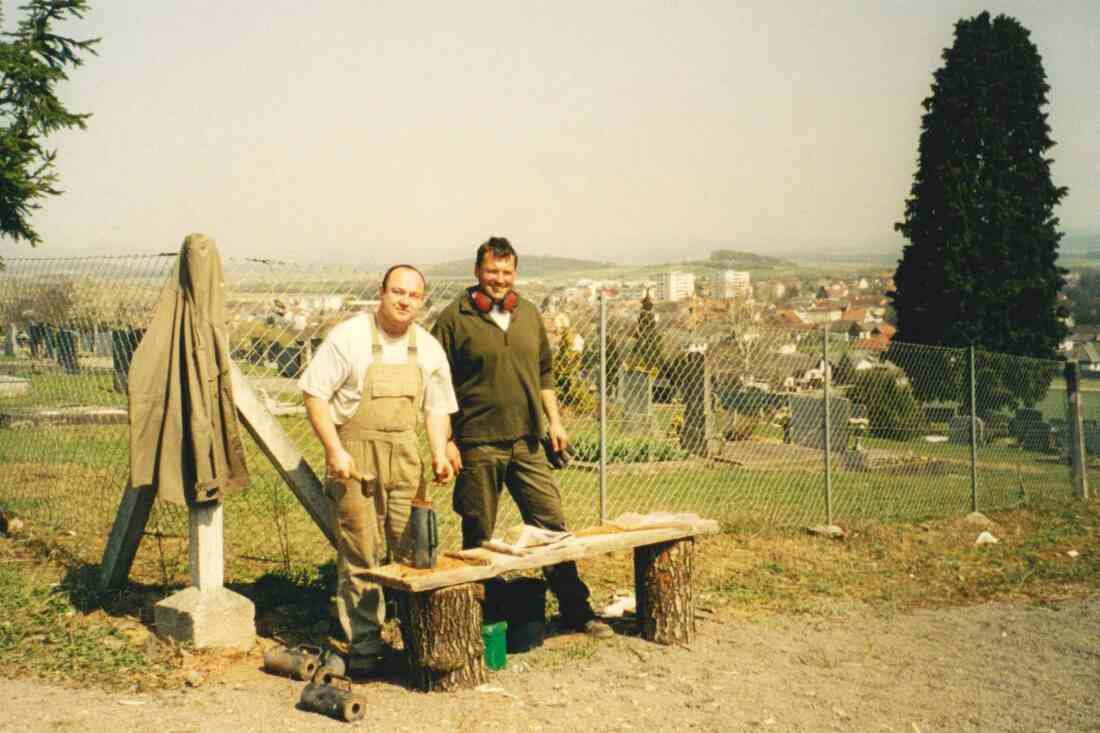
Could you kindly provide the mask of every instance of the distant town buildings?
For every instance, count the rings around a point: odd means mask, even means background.
[[[712,289],[712,297],[720,299],[731,299],[749,297],[752,293],[749,271],[724,270],[715,277]]]
[[[653,299],[660,301],[678,301],[688,298],[693,297],[695,284],[694,274],[680,271],[663,272],[658,275]]]

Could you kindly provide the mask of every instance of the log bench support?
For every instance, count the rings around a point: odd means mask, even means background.
[[[419,593],[402,593],[399,609],[408,670],[407,683],[410,688],[422,691],[451,691],[475,687],[488,681],[487,669],[484,662],[485,645],[482,636],[482,602],[485,590],[480,582],[465,584]]]
[[[692,585],[694,549],[694,538],[689,538],[636,547],[634,553],[636,611],[640,632],[644,639],[666,645],[676,644],[689,645],[694,641],[696,628]]]
[[[521,555],[497,553],[485,548],[467,550],[433,570],[416,569],[394,563],[369,569],[365,577],[400,593],[399,609],[408,669],[407,686],[420,691],[448,691],[475,687],[487,681],[482,634],[483,582],[509,572],[541,569],[545,566],[634,549],[636,611],[642,638],[663,645],[690,645],[696,636],[693,593],[694,537],[719,532],[718,522],[697,518],[647,526],[617,527],[584,533],[543,552]]]

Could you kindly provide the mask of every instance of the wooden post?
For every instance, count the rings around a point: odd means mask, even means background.
[[[692,588],[694,539],[686,539],[636,547],[634,554],[636,611],[643,639],[662,644],[692,644],[695,634],[694,600]]]
[[[1087,458],[1084,433],[1082,401],[1079,386],[1079,368],[1077,362],[1066,362],[1064,375],[1066,386],[1067,408],[1066,420],[1067,434],[1067,445],[1071,467],[1074,495],[1079,498],[1088,499],[1089,495],[1087,472]]]
[[[230,371],[235,405],[246,429],[326,537],[332,546],[336,546],[336,531],[330,509],[330,502],[324,494],[322,484],[302,454],[286,434],[279,422],[272,416],[235,363],[231,363]]]
[[[135,489],[127,482],[104,553],[99,572],[99,586],[102,591],[119,587],[124,584],[128,577],[139,545],[144,533],[156,494],[148,487],[141,489]]]
[[[481,602],[484,597],[484,588],[479,582],[459,585],[421,593],[403,593],[400,605],[401,624],[408,667],[408,686],[421,691],[450,691],[475,687],[486,682],[488,678],[484,657]]]

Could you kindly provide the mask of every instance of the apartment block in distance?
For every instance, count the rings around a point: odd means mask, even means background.
[[[752,294],[750,278],[750,273],[746,271],[724,270],[714,278],[714,285],[712,289],[712,297],[719,299],[731,299],[750,296]]]
[[[691,273],[677,271],[658,273],[654,296],[655,300],[677,301],[694,296],[695,276]]]

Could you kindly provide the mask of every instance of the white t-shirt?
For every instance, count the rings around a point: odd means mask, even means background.
[[[298,388],[310,395],[330,402],[334,423],[341,426],[353,416],[361,400],[363,382],[372,359],[372,335],[381,337],[383,364],[401,364],[407,362],[408,335],[393,339],[374,326],[374,313],[361,313],[334,327],[317,351],[298,381]],[[448,361],[442,347],[430,333],[414,323],[416,329],[417,361],[425,384],[424,411],[431,414],[453,414],[458,408]]]
[[[494,304],[488,314],[493,321],[500,327],[502,331],[507,332],[510,324],[511,317],[511,313],[501,308],[499,304]]]

